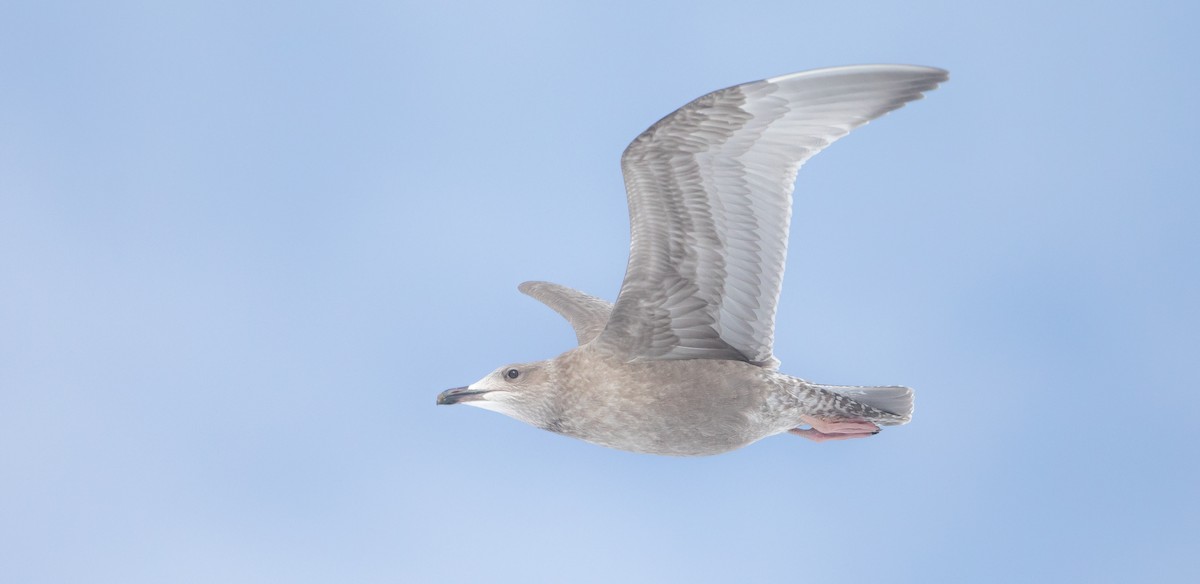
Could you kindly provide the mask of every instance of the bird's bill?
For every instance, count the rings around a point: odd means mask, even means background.
[[[480,390],[472,389],[467,386],[446,390],[438,395],[437,400],[437,405],[451,405],[462,402],[466,402],[482,400],[484,394],[489,392],[486,390]]]

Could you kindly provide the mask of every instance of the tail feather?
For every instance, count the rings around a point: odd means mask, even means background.
[[[858,402],[895,415],[899,419],[891,418],[876,420],[871,420],[882,425],[901,425],[910,421],[914,407],[914,393],[912,389],[900,386],[841,386],[813,384],[817,387],[824,390],[839,394]]]

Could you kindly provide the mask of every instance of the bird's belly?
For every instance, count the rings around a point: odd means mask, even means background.
[[[677,456],[702,456],[719,454],[740,448],[765,436],[749,438],[739,434],[692,436],[683,436],[676,434],[644,434],[611,435],[591,438],[582,436],[580,438],[599,445],[637,453]]]
[[[662,455],[695,456],[718,454],[745,446],[774,432],[760,421],[762,408],[755,392],[742,389],[731,391],[697,385],[691,386],[645,388],[629,391],[616,392],[608,399],[599,399],[587,404],[580,404],[586,411],[587,424],[563,427],[561,432],[596,444],[629,451]]]

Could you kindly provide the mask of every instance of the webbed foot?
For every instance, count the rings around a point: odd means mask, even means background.
[[[870,437],[880,432],[880,428],[876,424],[863,420],[826,420],[810,416],[801,416],[802,421],[812,427],[805,429],[798,428],[789,430],[789,433],[818,442]]]

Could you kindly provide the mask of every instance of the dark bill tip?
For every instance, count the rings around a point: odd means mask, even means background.
[[[467,387],[460,387],[447,390],[441,393],[437,397],[437,405],[452,405],[464,401],[470,401],[481,398],[476,397],[487,392],[479,390],[472,390]]]

